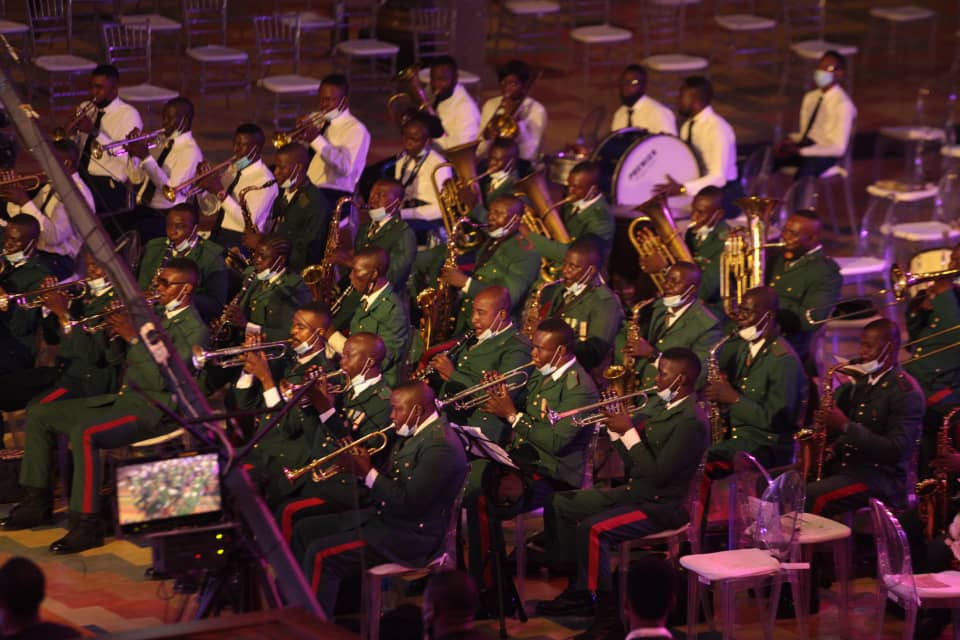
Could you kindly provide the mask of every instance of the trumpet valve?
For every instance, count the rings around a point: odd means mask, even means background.
[[[195,369],[199,370],[203,369],[206,363],[207,359],[207,355],[202,348],[198,345],[194,345],[193,350],[193,354],[191,359]]]
[[[91,145],[90,150],[90,154],[93,158],[98,160],[101,159],[104,154],[103,146],[98,140],[94,140]]]
[[[164,196],[168,201],[173,202],[177,199],[177,190],[173,187],[169,185],[162,186],[162,192]]]

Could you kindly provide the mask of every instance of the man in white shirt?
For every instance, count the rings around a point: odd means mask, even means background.
[[[547,113],[542,104],[527,95],[531,87],[530,70],[525,62],[518,60],[512,60],[499,69],[498,76],[502,95],[485,101],[481,111],[480,122],[483,141],[478,148],[478,156],[485,156],[493,139],[500,136],[500,132],[494,127],[489,126],[494,116],[512,116],[516,122],[518,131],[516,137],[521,159],[534,162],[538,157],[547,123]]]
[[[306,125],[302,137],[316,153],[307,170],[307,175],[311,182],[325,192],[331,203],[346,195],[352,195],[365,165],[370,142],[370,135],[367,129],[349,110],[349,88],[347,78],[341,74],[330,74],[323,79],[319,91],[319,113],[308,114],[309,121],[298,122],[298,126]]]
[[[143,243],[165,234],[166,213],[173,205],[185,202],[184,192],[178,191],[174,200],[169,200],[164,194],[164,187],[181,185],[195,176],[198,165],[202,159],[202,153],[191,132],[194,108],[191,101],[183,97],[178,97],[166,102],[161,114],[163,133],[155,147],[150,150],[146,140],[125,145],[128,155],[128,173],[132,184],[138,185],[136,195],[136,222]]]
[[[738,180],[736,141],[735,134],[730,124],[711,108],[713,90],[711,82],[703,76],[690,76],[683,81],[678,100],[678,113],[685,121],[681,127],[679,137],[692,147],[700,161],[703,175],[684,184],[678,183],[668,173],[664,183],[656,186],[655,190],[668,196],[687,194],[695,195],[704,187],[711,185],[724,189],[724,207],[727,217],[734,217],[738,210],[732,203],[744,194]]]
[[[111,65],[100,65],[92,71],[90,86],[90,100],[96,108],[80,118],[77,124],[78,135],[77,144],[81,150],[78,171],[93,192],[98,213],[114,212],[127,207],[127,164],[125,159],[105,153],[99,158],[93,158],[91,154],[94,141],[104,145],[127,138],[135,130],[139,131],[143,129],[142,119],[135,107],[118,98],[119,71]]]
[[[82,240],[73,227],[68,213],[60,196],[53,189],[53,185],[47,181],[31,199],[21,183],[11,183],[0,189],[0,197],[7,201],[7,212],[10,217],[23,213],[36,218],[40,226],[38,245],[39,258],[59,281],[73,274],[75,259],[82,245]],[[64,139],[53,143],[54,153],[92,210],[94,206],[93,196],[76,171],[79,153],[74,141]],[[0,175],[0,180],[8,180],[14,175],[5,173]]]
[[[434,96],[433,107],[443,126],[444,134],[436,139],[436,144],[441,151],[476,140],[479,134],[480,113],[475,101],[458,81],[458,67],[456,62],[451,56],[441,56],[432,61],[430,69],[430,84]]]
[[[646,69],[640,65],[632,64],[627,66],[621,74],[619,92],[622,105],[613,114],[610,130],[615,131],[626,128],[646,129],[649,133],[677,135],[675,116],[670,109],[645,94],[647,79]]]
[[[776,167],[797,166],[796,178],[818,176],[834,165],[846,152],[857,110],[852,101],[841,85],[845,77],[845,59],[840,53],[831,50],[823,54],[814,73],[814,82],[818,88],[805,93],[801,106],[798,131],[792,133],[778,145]]]
[[[265,139],[264,131],[256,124],[246,123],[237,127],[233,141],[232,152],[233,164],[222,175],[213,174],[201,181],[200,185],[210,194],[215,194],[220,206],[215,209],[205,209],[201,204],[201,233],[210,233],[210,238],[228,250],[242,244],[242,233],[248,227],[255,227],[257,232],[263,231],[271,213],[273,203],[279,192],[274,176],[262,160],[261,155]],[[205,170],[202,164],[199,171]]]
[[[401,208],[401,216],[417,234],[418,244],[427,245],[432,234],[441,241],[447,236],[443,231],[443,221],[437,191],[434,185],[434,172],[446,160],[432,148],[428,123],[417,113],[403,125],[402,134],[403,151],[398,158],[393,170],[393,177],[404,186],[404,201]],[[443,167],[436,172],[436,184],[442,185],[445,181],[452,178],[452,173],[449,167]]]

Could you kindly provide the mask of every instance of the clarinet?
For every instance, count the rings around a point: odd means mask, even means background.
[[[172,257],[174,249],[173,243],[168,240],[167,245],[158,267],[152,277],[146,293],[156,290],[160,273],[165,267]]]
[[[453,361],[453,354],[458,352],[468,341],[474,337],[475,332],[472,330],[468,330],[450,346],[450,348],[441,352]],[[428,364],[416,372],[411,377],[411,381],[426,381],[430,376],[436,372],[436,368]]]

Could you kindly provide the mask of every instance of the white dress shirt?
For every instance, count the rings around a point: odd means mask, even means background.
[[[104,113],[96,140],[102,145],[125,139],[133,129],[143,130],[143,123],[140,115],[136,108],[117,97],[103,109]],[[123,157],[117,157],[105,152],[99,159],[91,157],[88,167],[89,174],[93,176],[108,176],[121,183],[125,183],[127,179],[127,160]],[[86,133],[79,132],[77,143],[80,150],[84,149],[88,137]],[[94,112],[91,119],[95,122],[98,112]]]
[[[438,201],[437,191],[434,186],[433,176],[435,168],[445,162],[444,158],[429,146],[423,153],[427,154],[421,163],[416,159],[402,153],[395,166],[393,177],[405,185],[404,201],[416,199],[427,203],[418,207],[401,208],[401,215],[403,219],[435,220],[441,219],[441,211]],[[441,185],[453,176],[449,167],[444,167],[437,172],[437,183]],[[411,180],[409,175],[415,171]]]
[[[246,187],[260,187],[275,179],[272,173],[260,158],[240,172],[240,179],[233,189],[221,203],[224,213],[222,228],[229,231],[244,232],[244,222],[239,201],[239,196]],[[274,184],[269,187],[258,189],[252,189],[246,193],[244,199],[251,217],[259,231],[263,231],[270,215],[273,203],[278,194],[278,186]],[[236,174],[232,169],[226,172],[221,179],[225,190],[232,182]]]
[[[524,160],[533,161],[537,159],[545,130],[547,125],[547,113],[543,105],[528,95],[523,101],[516,114],[518,125],[517,143],[519,150],[519,157]],[[480,131],[482,132],[498,110],[503,100],[502,96],[497,96],[486,101],[482,107],[480,119]],[[484,140],[478,148],[478,155],[485,155],[489,147],[490,141]]]
[[[731,125],[708,105],[701,111],[687,120],[680,128],[680,138],[686,141],[692,125],[691,145],[699,155],[703,165],[704,175],[684,184],[687,194],[694,196],[704,187],[709,186],[724,187],[727,182],[737,179],[736,154],[736,137]]]
[[[20,214],[30,215],[39,221],[40,231],[37,246],[39,250],[75,258],[81,247],[82,240],[73,227],[67,210],[58,194],[52,191],[52,185],[48,181],[39,191],[33,199],[20,206],[11,202],[7,202],[7,212],[11,217]],[[95,210],[93,195],[78,173],[74,172],[71,176],[76,186],[86,201],[91,210]]]
[[[629,127],[645,129],[654,134],[660,133],[676,135],[677,131],[675,116],[671,110],[659,102],[644,94],[630,107],[622,105],[614,112],[611,124],[611,130],[615,131]]]
[[[177,186],[194,177],[199,163],[202,159],[202,153],[191,131],[173,133],[173,144],[162,165],[158,165],[158,160],[170,138],[161,139],[161,143],[154,147],[143,161],[134,157],[129,157],[127,169],[130,181],[135,184],[141,184],[137,192],[139,196],[147,187],[148,181],[156,186],[155,192],[149,202],[142,203],[152,209],[163,210],[168,209],[177,204],[183,203],[186,199],[182,192],[178,192],[175,200],[171,202],[163,194],[163,186]]]
[[[365,165],[370,142],[370,135],[366,127],[350,113],[349,109],[345,109],[342,113],[331,121],[325,135],[319,135],[309,144],[316,152],[307,169],[307,176],[314,185],[321,188],[328,188],[352,193]]]
[[[444,135],[434,141],[439,149],[444,150],[478,139],[479,133],[480,113],[475,101],[459,82],[455,87],[451,96],[437,104],[436,111],[444,129]]]
[[[822,101],[807,136],[815,144],[797,149],[800,156],[827,157],[840,157],[845,153],[857,110],[846,92],[838,85],[834,85],[825,92],[815,89],[805,94],[801,106],[799,122],[799,130],[790,136],[794,141],[799,142],[807,128],[817,104],[822,95]]]

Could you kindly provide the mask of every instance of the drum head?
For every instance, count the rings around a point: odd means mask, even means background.
[[[645,129],[631,128],[624,128],[610,133],[596,148],[589,159],[600,165],[600,178],[599,185],[601,190],[613,204],[614,201],[611,189],[614,173],[622,156],[636,141],[648,135]]]
[[[701,176],[697,159],[691,147],[677,137],[663,134],[658,134],[645,137],[634,142],[621,157],[613,173],[610,196],[613,204],[632,205],[642,204],[654,196],[653,187],[666,182],[668,175],[678,182],[683,183]]]

